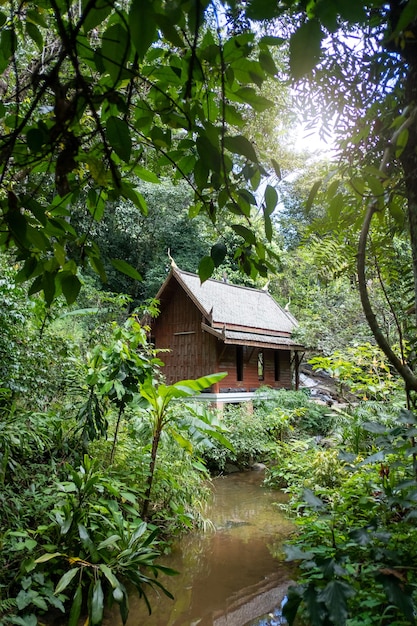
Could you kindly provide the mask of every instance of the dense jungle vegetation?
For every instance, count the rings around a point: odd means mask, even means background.
[[[158,574],[166,571],[159,558],[175,535],[205,524],[201,513],[210,472],[222,472],[229,462],[244,470],[255,460],[268,464],[267,484],[289,491],[287,510],[298,526],[284,557],[298,563],[299,580],[290,589],[284,614],[290,624],[357,626],[415,624],[417,607],[416,480],[417,150],[417,3],[413,0],[266,1],[212,0],[37,0],[3,0],[0,11],[0,623],[27,626],[55,622],[76,625],[82,615],[93,626],[101,623],[107,606],[118,605],[123,622],[128,619],[128,586],[147,602],[146,589],[161,586]],[[155,352],[138,320],[144,312],[157,316],[159,304],[152,299],[166,274],[169,250],[182,270],[197,271],[202,281],[227,271],[230,281],[261,287],[269,280],[269,291],[283,306],[287,301],[300,323],[297,339],[306,346],[312,367],[326,370],[336,379],[344,407],[320,407],[304,392],[282,391],[257,399],[253,416],[241,408],[221,416],[188,400],[221,376],[210,371],[201,379],[165,385],[162,355]],[[320,158],[295,146],[300,120],[330,142]]]

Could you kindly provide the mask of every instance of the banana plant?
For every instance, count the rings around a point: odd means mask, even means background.
[[[183,415],[179,416],[172,408],[174,401],[195,396],[224,378],[227,373],[216,373],[196,379],[182,380],[170,385],[161,384],[155,385],[149,378],[140,386],[140,394],[147,404],[146,408],[152,423],[152,439],[151,454],[147,484],[141,515],[143,519],[147,519],[151,496],[152,487],[159,444],[164,430],[170,428],[170,434],[188,451],[192,450],[191,440],[197,431],[206,436],[213,437],[231,450],[231,445],[223,433],[221,427],[213,422],[207,411],[197,410],[187,403]],[[185,429],[190,437],[186,438],[182,434]]]

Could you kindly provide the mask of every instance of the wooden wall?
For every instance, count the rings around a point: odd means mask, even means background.
[[[278,351],[279,365],[279,375],[278,380],[275,380],[275,369],[274,350],[270,349],[263,349],[264,357],[264,379],[259,381],[258,372],[258,353],[260,349],[248,346],[243,347],[243,380],[237,380],[236,354],[236,346],[230,345],[225,346],[221,345],[219,348],[219,360],[218,365],[219,371],[228,371],[228,376],[220,382],[220,391],[252,391],[262,386],[266,385],[273,388],[291,388],[292,384],[291,378],[290,355],[290,351]]]
[[[179,380],[194,378],[226,370],[228,374],[213,391],[252,391],[262,386],[267,385],[273,388],[291,388],[290,351],[279,351],[279,379],[275,381],[274,349],[264,349],[264,380],[258,380],[258,348],[243,346],[243,381],[237,381],[236,354],[236,345],[226,345],[210,333],[202,331],[201,326],[203,319],[201,313],[176,281],[172,280],[165,300],[161,300],[161,313],[152,324],[152,335],[157,349],[167,349],[171,351],[158,354],[165,365],[162,371],[169,385]]]
[[[157,349],[167,348],[171,351],[159,355],[165,366],[163,372],[169,383],[185,379],[196,378],[219,371],[217,367],[216,346],[217,339],[207,333],[203,333],[201,328],[202,316],[200,312],[187,296],[183,290],[177,287],[174,294],[161,308],[161,313],[152,325],[152,334]]]

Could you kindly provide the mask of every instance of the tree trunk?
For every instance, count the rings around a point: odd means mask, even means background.
[[[149,474],[147,482],[147,488],[145,494],[145,498],[143,504],[141,516],[142,516],[142,519],[146,521],[150,502],[150,498],[155,468],[157,453],[161,434],[162,430],[162,427],[158,426],[154,434],[152,443],[151,460],[149,470]]]

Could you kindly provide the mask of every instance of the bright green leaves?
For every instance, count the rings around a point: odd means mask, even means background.
[[[290,43],[290,68],[292,76],[297,80],[303,77],[314,68],[319,60],[321,52],[321,44],[324,34],[317,20],[311,20],[301,25],[295,33],[291,36]]]
[[[129,162],[132,148],[132,143],[129,128],[127,123],[119,118],[112,116],[107,121],[107,135],[109,143],[119,157],[125,162]]]
[[[154,41],[156,36],[156,23],[152,0],[133,0],[129,14],[129,26],[131,38],[136,50],[139,60],[143,59],[148,49]]]

